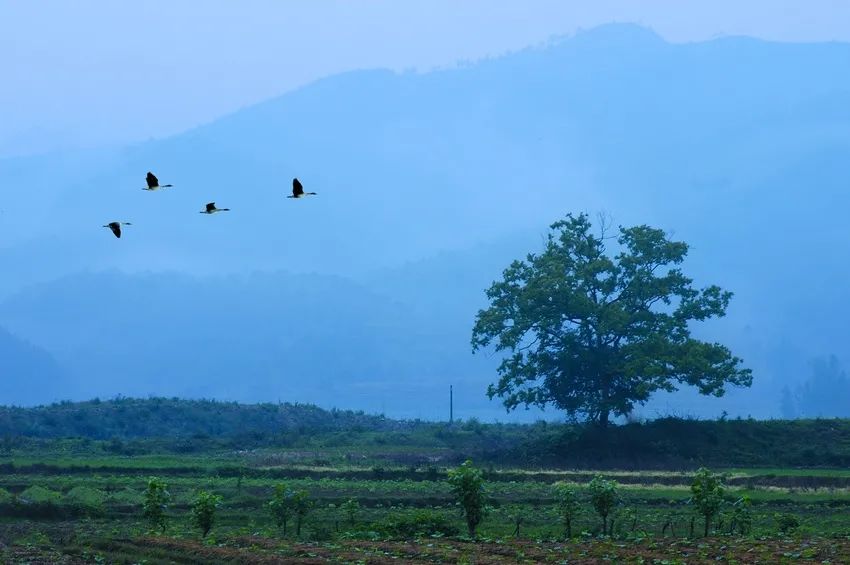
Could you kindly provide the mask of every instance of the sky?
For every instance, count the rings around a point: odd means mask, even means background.
[[[367,67],[423,71],[509,52],[610,22],[633,22],[647,26],[671,42],[700,41],[723,35],[746,35],[769,40],[797,42],[850,41],[850,2],[839,0],[599,0],[580,2],[561,0],[436,0],[286,1],[246,0],[238,2],[212,0],[117,2],[109,0],[31,2],[23,0],[0,0],[0,157],[126,144],[178,133],[329,75]]]

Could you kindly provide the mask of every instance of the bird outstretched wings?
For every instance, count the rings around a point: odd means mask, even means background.
[[[148,188],[153,188],[159,186],[158,180],[156,176],[151,172],[148,172],[146,176],[146,180],[147,182]]]

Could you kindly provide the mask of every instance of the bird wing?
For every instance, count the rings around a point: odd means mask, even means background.
[[[213,202],[211,202],[206,204],[206,211],[209,212],[215,210],[215,203]]]
[[[148,187],[151,188],[157,187],[159,185],[157,177],[151,172],[147,172],[146,179]]]
[[[293,181],[293,195],[296,196],[302,195],[304,192],[303,187],[300,181],[296,178],[294,178]]]
[[[113,222],[109,224],[109,226],[114,235],[118,238],[122,237],[121,236],[121,228],[119,223],[117,222]]]

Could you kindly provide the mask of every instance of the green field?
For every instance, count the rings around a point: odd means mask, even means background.
[[[244,406],[213,402],[121,399],[27,409],[0,409],[0,561],[7,563],[640,563],[850,563],[850,472],[844,462],[850,460],[850,423],[839,420],[781,422],[661,420],[600,430],[564,424],[494,425],[471,421],[454,423],[402,422],[350,412],[326,412],[314,407],[294,405]],[[484,476],[487,508],[475,538],[467,537],[465,523],[447,480],[447,471],[471,457]],[[726,489],[720,512],[706,537],[689,492],[695,469],[703,465],[723,474]],[[307,492],[312,505],[299,533],[292,519],[285,534],[275,525],[268,505],[277,484]],[[588,483],[598,473],[619,483],[612,530],[605,536],[589,498]],[[166,481],[171,496],[165,530],[154,528],[143,517],[143,500],[150,476]],[[190,521],[192,503],[201,489],[223,497],[212,529],[205,539]],[[573,485],[580,505],[568,538],[557,511],[554,482]],[[749,497],[752,527],[744,532],[733,522],[736,500]],[[353,498],[358,504],[353,516],[342,505]],[[797,523],[782,531],[782,521]]]
[[[586,484],[593,472],[489,467],[485,473],[489,509],[474,541],[464,536],[464,522],[450,492],[443,466],[400,466],[312,465],[307,462],[317,453],[270,449],[251,454],[211,453],[206,457],[169,455],[157,456],[12,456],[0,460],[0,534],[3,562],[209,563],[213,562],[374,563],[394,562],[475,563],[595,562],[605,558],[635,562],[678,563],[709,562],[717,559],[744,562],[846,562],[850,554],[850,487],[807,487],[812,478],[846,478],[844,470],[754,469],[730,470],[726,504],[709,537],[704,539],[692,505],[688,505],[690,474],[676,471],[603,471],[620,484],[620,498],[614,514],[613,535],[600,538],[600,522],[587,501]],[[274,524],[266,505],[277,483],[308,491],[315,506],[305,518],[300,536],[290,530],[285,537]],[[142,502],[147,480],[154,473],[166,480],[172,497],[166,531],[152,531],[142,518]],[[211,534],[204,540],[188,520],[190,504],[199,488],[221,495],[224,499]],[[552,484],[556,479],[574,483],[582,503],[573,527],[573,539],[566,540],[556,510]],[[729,532],[732,503],[746,493],[752,500],[753,529],[745,535]],[[801,524],[795,532],[780,535],[777,514],[794,514]],[[352,522],[339,506],[352,497],[360,506]],[[272,455],[288,463],[268,464]]]

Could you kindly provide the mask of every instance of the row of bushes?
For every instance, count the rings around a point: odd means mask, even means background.
[[[695,511],[690,523],[690,535],[694,536],[696,518],[702,519],[703,536],[709,536],[712,523],[725,506],[730,507],[729,533],[749,534],[752,528],[753,520],[750,497],[744,496],[732,501],[727,498],[724,477],[702,467],[694,476],[690,487],[691,496],[688,502]],[[572,537],[574,520],[584,504],[588,504],[600,518],[602,536],[614,534],[613,514],[621,501],[617,482],[597,475],[587,485],[587,499],[581,499],[572,483],[558,482],[551,486],[566,539]],[[474,538],[478,527],[488,512],[486,488],[483,472],[468,460],[456,468],[448,471],[447,479],[456,502],[465,518],[469,537]],[[303,520],[315,505],[306,490],[293,490],[285,484],[278,484],[267,506],[276,525],[286,537],[288,524],[294,519],[296,527],[296,535],[300,535]],[[421,510],[403,519],[384,520],[373,528],[385,536],[407,538],[417,535],[457,535],[459,530],[443,517],[427,510]],[[165,531],[167,512],[171,499],[166,483],[153,477],[148,483],[143,506],[144,515],[152,527]],[[191,519],[205,537],[210,530],[222,498],[200,490],[191,508]],[[360,506],[356,499],[349,499],[339,506],[352,526]],[[786,532],[799,528],[799,521],[791,515],[777,516],[780,530]],[[672,514],[662,528],[662,536],[673,527]],[[521,517],[517,517],[515,534],[519,535]]]

